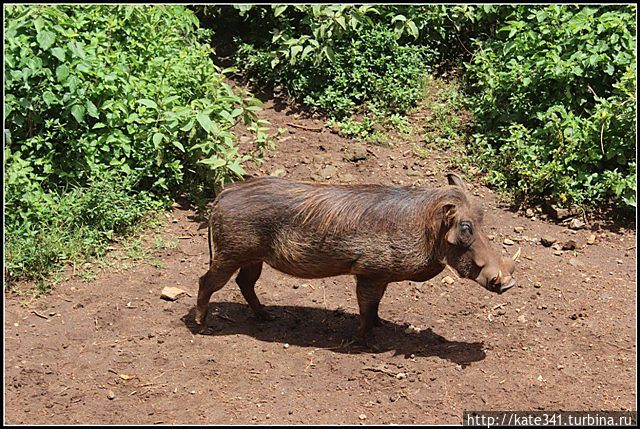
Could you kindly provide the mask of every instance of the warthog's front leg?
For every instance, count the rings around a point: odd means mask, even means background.
[[[356,292],[360,314],[360,324],[358,332],[358,338],[363,345],[370,346],[372,338],[372,329],[374,325],[376,326],[380,325],[380,320],[378,314],[378,310],[379,304],[386,289],[388,283],[386,281],[376,280],[362,276],[356,276],[357,283],[356,288]]]

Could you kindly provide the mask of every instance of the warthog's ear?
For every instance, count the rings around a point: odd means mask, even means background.
[[[454,224],[455,220],[456,210],[456,206],[453,204],[446,204],[443,208],[443,219],[444,223],[447,227],[451,227]]]
[[[450,174],[447,174],[447,178],[449,185],[452,185],[461,187],[464,189],[466,189],[465,185],[463,181],[458,175],[452,173],[448,173]]]
[[[454,204],[446,204],[443,208],[443,222],[445,226],[450,229],[446,233],[445,237],[446,241],[452,244],[456,244],[456,233],[455,228],[451,228],[455,225],[456,207]]]

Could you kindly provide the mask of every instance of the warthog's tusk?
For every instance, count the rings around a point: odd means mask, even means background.
[[[502,274],[501,270],[500,269],[498,273],[497,280],[499,282],[501,280]]]
[[[521,254],[521,247],[519,247],[517,251],[513,256],[512,259],[517,262]]]

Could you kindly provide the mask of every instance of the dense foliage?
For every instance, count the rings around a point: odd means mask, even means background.
[[[635,208],[636,174],[636,102],[635,7],[555,6],[516,9],[492,39],[480,44],[468,68],[468,79],[472,88],[469,104],[475,116],[477,127],[474,142],[474,149],[493,183],[516,192],[521,197],[548,197],[561,204],[575,203],[592,205],[614,197],[621,203]]]
[[[339,120],[342,129],[356,135],[371,129],[371,119],[405,112],[419,101],[427,73],[457,66],[463,73],[468,108],[474,113],[475,128],[467,151],[487,174],[488,181],[524,200],[546,199],[561,205],[579,204],[586,207],[611,201],[618,207],[635,208],[636,70],[635,6],[429,5],[357,5],[278,6],[241,6],[209,9],[209,13],[227,24],[234,13],[242,18],[242,30],[235,33],[239,47],[237,65],[261,84],[280,85],[305,104]],[[358,124],[347,116],[363,110],[367,116]]]
[[[5,10],[5,205],[6,259],[9,275],[13,277],[44,274],[54,265],[74,255],[99,252],[113,235],[134,226],[146,212],[167,202],[172,195],[242,175],[242,163],[247,157],[238,155],[231,128],[239,120],[255,132],[259,143],[264,143],[266,137],[264,123],[255,116],[260,102],[247,95],[237,95],[224,81],[225,74],[211,62],[207,40],[211,34],[198,28],[198,20],[192,12],[181,6],[30,6],[8,6]]]

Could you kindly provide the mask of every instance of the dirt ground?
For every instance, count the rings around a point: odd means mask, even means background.
[[[56,285],[51,293],[35,299],[5,291],[4,343],[5,423],[12,424],[391,424],[461,424],[464,410],[636,410],[636,231],[593,222],[578,230],[540,214],[509,211],[489,188],[470,182],[470,191],[485,208],[485,234],[491,237],[493,248],[511,256],[522,248],[515,272],[519,285],[503,295],[492,294],[470,280],[458,279],[449,269],[426,283],[404,282],[391,284],[379,308],[384,325],[374,329],[379,350],[368,350],[351,343],[359,323],[354,280],[348,276],[314,280],[295,279],[265,267],[256,291],[277,319],[271,322],[257,322],[233,281],[212,296],[208,321],[213,328],[209,335],[196,334],[193,317],[199,277],[208,269],[206,226],[192,208],[176,205],[160,234],[149,233],[146,257],[112,264],[112,268],[97,270],[92,281],[76,274]],[[264,115],[275,129],[284,128],[277,147],[263,165],[249,167],[251,175],[275,174],[298,179],[442,187],[451,168],[449,155],[434,151],[425,160],[414,153],[413,144],[421,139],[419,129],[412,138],[394,138],[391,147],[364,144],[365,150],[354,150],[354,142],[325,129],[321,120],[303,117],[276,99],[268,99]],[[177,286],[189,293],[172,302],[159,299],[164,286]],[[562,242],[575,241],[576,249],[562,250],[540,244],[543,236]],[[249,137],[241,137],[241,147],[250,147]],[[442,282],[448,275],[454,283]]]

